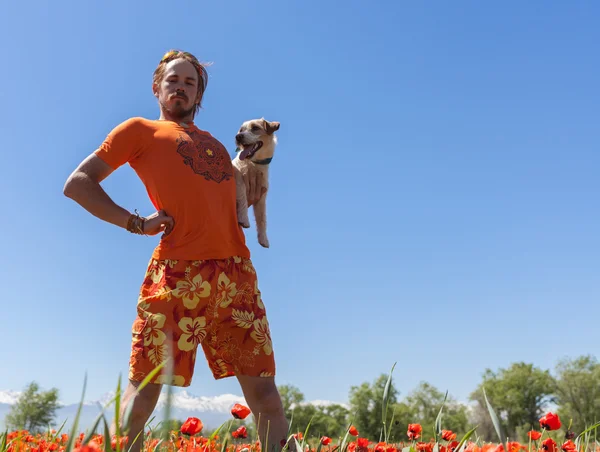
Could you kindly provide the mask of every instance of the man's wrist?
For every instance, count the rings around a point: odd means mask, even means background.
[[[136,209],[135,214],[129,214],[125,228],[129,232],[135,234],[144,235],[145,231],[144,232],[145,218],[140,216]]]

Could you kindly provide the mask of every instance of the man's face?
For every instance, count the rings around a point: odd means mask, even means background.
[[[179,119],[183,119],[191,116],[195,109],[196,104],[199,100],[198,85],[198,73],[193,64],[186,60],[179,58],[167,63],[164,76],[160,83],[153,86],[154,93],[163,109],[168,112],[173,117]]]

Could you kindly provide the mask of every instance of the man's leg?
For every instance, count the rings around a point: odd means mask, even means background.
[[[287,436],[289,425],[284,413],[282,402],[273,377],[256,377],[237,375],[246,401],[249,407],[252,412],[259,429],[259,436],[261,443],[261,449],[266,452],[277,452],[281,450],[283,445],[287,440]],[[295,450],[294,445],[290,445],[290,450]]]
[[[137,394],[137,388],[142,383],[130,380],[122,398],[119,417],[120,417],[120,428],[121,436],[125,435],[124,430],[127,429],[128,443],[126,450],[132,445],[131,452],[139,452],[143,444],[145,438],[144,433],[144,427],[150,416],[154,410],[160,395],[162,385],[156,384],[148,384]],[[132,404],[128,426],[124,425],[124,417],[130,403]],[[115,433],[115,421],[113,423],[111,435]]]

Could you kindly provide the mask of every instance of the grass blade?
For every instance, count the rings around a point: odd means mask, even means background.
[[[1,438],[0,445],[0,452],[4,452],[5,451],[7,447],[6,447],[8,432],[8,428],[5,433],[0,437]]]
[[[394,363],[391,370],[389,375],[384,389],[382,405],[382,425],[383,423],[382,433],[380,436],[380,442],[382,438],[382,434],[387,436],[386,428],[387,412],[390,395],[390,391],[392,379],[392,375],[395,367],[397,363]]]
[[[448,390],[446,392],[439,411],[434,424],[434,438],[436,445],[438,441],[438,435],[441,435],[442,429],[442,415],[443,409],[447,399],[448,394]]]
[[[229,439],[229,435],[226,435],[224,438],[221,449],[221,452],[225,452],[226,450]]]
[[[586,435],[591,432],[599,428],[600,426],[600,422],[598,422],[585,430],[577,436],[576,440],[583,436],[584,435]]]
[[[454,450],[457,452],[462,452],[463,445],[464,445],[476,430],[478,426],[476,426],[467,432]]]
[[[387,429],[386,435],[385,440],[384,438],[386,445],[389,441],[389,439],[392,427],[394,421],[396,408],[394,408],[393,414],[391,419],[389,429]]]
[[[65,448],[65,452],[70,452],[72,451],[76,435],[77,435],[77,431],[80,417],[84,401],[85,393],[87,385],[87,372],[84,377],[84,382],[81,400],[75,417],[70,436],[67,443]]]
[[[57,432],[55,436],[55,438],[59,436],[59,434],[60,436],[63,429],[66,424],[67,420],[65,419],[63,423]],[[1,448],[0,450],[1,452]]]
[[[111,443],[110,433],[108,424],[105,418],[103,418],[104,422],[104,436],[105,434],[104,441],[104,451],[107,452],[112,452]]]
[[[316,414],[314,414],[311,418],[305,430],[302,441],[302,447],[300,450],[300,451],[304,451],[304,449],[305,443],[310,426]]]
[[[210,436],[209,439],[211,442],[216,437],[221,429],[227,424],[231,424],[231,420],[227,420],[229,421],[226,421],[214,431],[213,432]]]
[[[115,426],[116,448],[116,452],[121,452],[120,444],[121,430],[120,412],[121,400],[121,374],[119,374],[115,398],[115,415],[114,422]]]
[[[136,436],[134,440],[130,442],[130,446],[129,447],[128,452],[131,452],[132,449],[139,438],[144,433],[143,428]],[[144,442],[142,438],[141,450],[143,450],[143,442]]]
[[[292,412],[291,417],[288,428],[288,438],[291,435],[292,427],[294,416],[295,409],[293,409]]]
[[[489,401],[485,392],[485,388],[482,388],[486,404],[491,418],[497,434],[500,442],[504,447],[505,452],[507,450],[506,439],[504,435],[503,429],[498,417],[495,411]]]
[[[349,434],[350,427],[352,426],[352,421],[348,427],[347,427],[345,435],[339,449],[342,452],[344,452]]]
[[[95,433],[101,421],[104,417],[104,409],[102,409],[101,413],[98,415],[93,425],[93,426],[84,439],[82,443],[83,446],[87,445],[91,440]]]

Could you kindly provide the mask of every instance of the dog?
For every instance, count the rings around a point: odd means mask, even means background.
[[[244,177],[248,172],[250,164],[262,173],[265,186],[268,191],[268,181],[269,165],[274,155],[275,148],[277,144],[277,138],[274,133],[279,130],[280,122],[272,122],[261,118],[247,121],[243,123],[235,137],[237,155],[233,159],[233,164],[236,169],[235,173],[236,185],[236,205],[238,217],[238,223],[245,228],[250,228],[246,188]],[[266,248],[270,246],[267,234],[266,203],[266,192],[253,207],[257,230],[258,241],[260,245]]]

